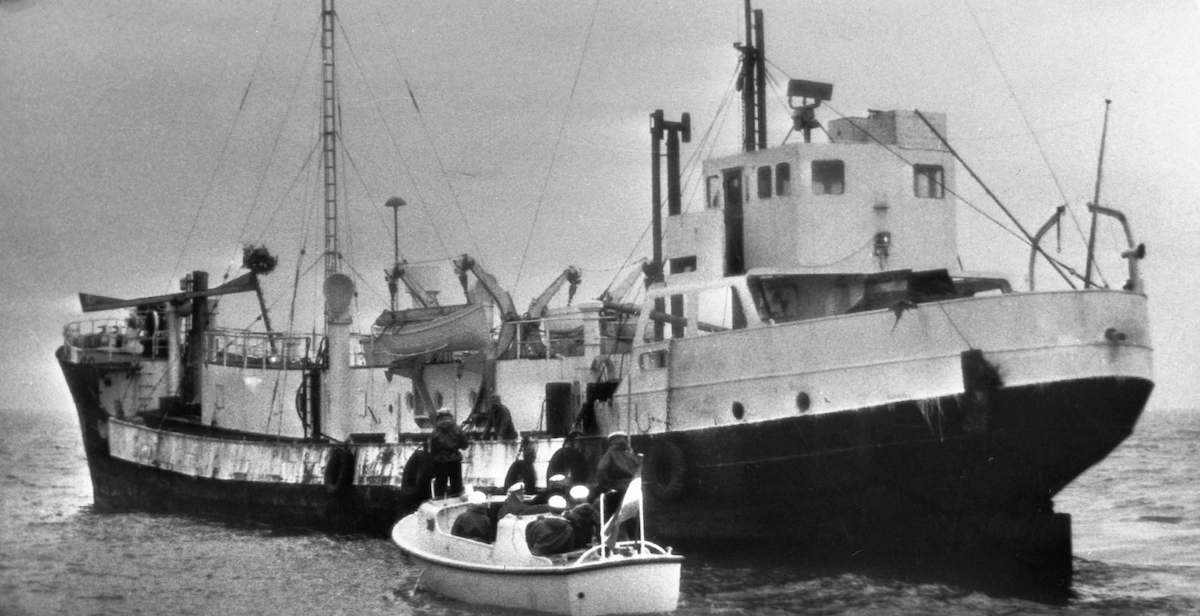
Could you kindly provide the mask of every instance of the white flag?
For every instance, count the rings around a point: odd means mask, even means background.
[[[602,530],[602,538],[610,549],[616,545],[620,523],[638,516],[641,508],[642,496],[640,470],[631,481],[623,497],[618,511],[611,517]]]

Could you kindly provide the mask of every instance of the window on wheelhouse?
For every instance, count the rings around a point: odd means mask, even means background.
[[[723,206],[723,201],[721,189],[722,185],[721,177],[717,175],[707,176],[707,197],[706,204],[708,209],[721,209]]]
[[[840,195],[844,193],[845,177],[844,161],[839,160],[815,160],[811,162],[812,176],[812,189],[814,195]]]
[[[781,196],[787,196],[791,194],[790,163],[780,163],[775,166],[775,177],[776,195]]]
[[[944,198],[944,176],[943,167],[939,165],[913,165],[914,195],[919,198],[925,198],[940,199]]]
[[[668,263],[669,273],[673,275],[696,271],[696,256],[683,257],[669,259]],[[684,299],[683,295],[677,294],[670,296],[670,314],[675,317],[684,318]],[[671,324],[672,337],[677,338],[682,338],[685,334],[685,326],[681,323],[677,322]]]
[[[757,195],[759,199],[769,199],[772,195],[772,169],[770,165],[764,165],[757,168]]]

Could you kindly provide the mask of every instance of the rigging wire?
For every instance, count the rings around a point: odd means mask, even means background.
[[[728,116],[729,104],[733,99],[734,86],[740,71],[735,69],[732,78],[724,96],[704,133],[698,141],[681,173],[691,173],[697,161],[704,155],[710,156],[716,145],[716,135],[720,133]],[[619,277],[619,271],[627,267],[632,262],[633,257],[652,228],[652,221],[647,223],[642,233],[633,244],[618,271],[605,289],[606,292],[616,283]],[[684,213],[689,211],[694,200],[689,198],[683,208]],[[700,184],[692,185],[689,178],[689,186],[693,186],[692,196]],[[659,203],[659,207],[666,205],[664,201]]]
[[[303,78],[304,71],[299,70],[283,116],[280,122],[269,152],[267,158],[267,163],[259,177],[241,230],[237,242],[239,249],[245,237],[254,213],[259,203],[259,199],[272,165],[275,160],[284,130],[293,111]],[[307,51],[302,66],[307,66],[316,38],[316,30]],[[229,273],[228,268],[225,277],[227,278]],[[303,165],[309,164],[307,159]],[[265,235],[265,227],[270,225],[265,225],[263,233]]]
[[[1027,245],[1032,246],[1030,238],[1021,235],[984,211],[962,195],[947,186],[942,185],[943,189],[954,196],[960,201],[1010,234]],[[862,132],[890,153],[912,168],[914,164],[894,149],[881,141],[869,131],[859,128]],[[1039,253],[1043,255],[1053,266],[1062,268],[1082,281],[1083,276],[1066,264],[1052,257],[1044,251],[1039,249]],[[843,114],[826,100],[825,105],[839,117],[848,121],[857,128],[854,119]],[[768,64],[788,77],[791,78],[786,71],[768,59]],[[1060,271],[1059,273],[1071,284],[1070,280]],[[983,190],[988,191],[986,185]]]
[[[994,62],[1025,124],[1050,174],[1064,204],[1068,205],[1067,210],[1081,239],[1087,243],[1084,233],[1073,208],[1069,207],[1070,202],[1041,142],[1032,126],[1020,100],[1015,93],[1013,86],[1002,66],[995,51],[982,26],[980,21],[969,0],[963,0]],[[1097,272],[1107,287],[1107,283],[1097,264]]]
[[[372,94],[371,98],[390,140],[393,150],[396,154],[417,195],[417,202],[428,219],[431,227],[444,255],[448,257],[452,254],[448,248],[440,231],[433,218],[419,185],[414,180],[415,176],[399,145],[399,141],[392,127],[383,117],[383,113],[378,98]],[[399,64],[390,35],[385,27],[385,33],[389,38],[390,47],[395,61]],[[382,15],[376,11],[381,23],[383,23]],[[403,74],[402,66],[400,66],[401,73]]]
[[[587,54],[600,4],[600,0],[595,1],[586,36],[574,77],[574,79],[563,114],[557,137],[551,152],[551,157],[538,199],[533,219],[518,269],[517,275],[513,286],[514,290],[518,287],[528,255],[538,220],[555,164],[572,103]]]
[[[286,203],[286,197],[300,182],[301,177],[311,164],[319,147],[318,140],[313,140],[313,146],[310,150],[309,154],[298,170],[288,188],[284,193],[284,197],[280,199],[278,203],[267,219],[267,223],[256,238],[254,243],[262,243],[266,235],[266,231],[271,225],[278,214],[283,208]],[[228,277],[228,270],[225,276]]]
[[[184,256],[187,252],[192,238],[204,210],[214,189],[216,182],[216,178],[223,165],[231,143],[234,130],[238,124],[244,110],[246,102],[254,84],[264,55],[268,47],[269,35],[261,46],[249,79],[241,97],[236,113],[225,134],[217,162],[212,171],[180,251],[172,268],[169,280],[173,281]],[[275,23],[278,19],[283,0],[278,1],[268,32],[273,31]]]

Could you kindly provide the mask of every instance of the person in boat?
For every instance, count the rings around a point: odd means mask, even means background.
[[[514,462],[510,467],[503,486],[506,492],[514,484],[519,481],[524,483],[528,488],[534,488],[537,483],[537,473],[534,467],[537,455],[537,448],[528,435],[523,435],[521,445],[522,457]]]
[[[598,538],[601,525],[596,509],[589,503],[585,502],[575,506],[566,513],[565,517],[572,526],[574,539],[573,549],[583,549],[589,547],[593,541]]]
[[[545,556],[567,552],[574,550],[576,542],[573,524],[567,518],[562,516],[567,504],[564,497],[557,495],[551,498],[547,506],[552,511],[551,515],[543,515],[530,522],[526,526],[526,538],[531,554]]]
[[[481,438],[483,440],[513,440],[520,437],[513,424],[511,412],[501,401],[500,395],[492,394],[490,398],[490,405],[485,426]]]
[[[454,420],[453,414],[443,409],[436,413],[437,422],[429,441],[434,473],[434,498],[441,498],[460,494],[463,490],[461,462],[463,458],[461,451],[469,446],[469,440],[461,428]],[[447,493],[447,483],[449,483],[449,490]]]
[[[472,492],[468,498],[470,505],[455,520],[451,529],[451,535],[488,543],[494,541],[495,529],[488,514],[487,497],[483,492]]]
[[[547,478],[547,487],[539,492],[531,501],[532,504],[547,504],[552,496],[558,495],[568,499],[569,493],[565,476],[561,474],[557,474]]]
[[[498,518],[503,518],[507,515],[518,515],[516,516],[543,514],[551,511],[550,504],[544,504],[536,505],[525,502],[524,485],[522,482],[517,482],[508,489],[507,496],[498,513]]]
[[[633,478],[640,468],[641,459],[631,450],[626,432],[616,431],[608,436],[609,447],[601,459],[597,467],[597,475],[598,489],[605,497],[604,507],[606,514],[611,514],[620,503],[621,499]]]

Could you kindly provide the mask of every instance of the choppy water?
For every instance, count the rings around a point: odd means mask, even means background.
[[[77,427],[72,416],[0,410],[0,614],[411,614],[456,615],[515,612],[469,606],[414,589],[419,575],[387,540],[282,533],[265,528],[237,528],[176,516],[140,514],[98,514],[91,511],[91,490]],[[1200,612],[1200,412],[1149,412],[1131,439],[1056,499],[1056,510],[1073,514],[1076,573],[1073,596],[1064,604],[1048,604],[1015,597],[999,597],[951,584],[907,582],[874,575],[814,571],[782,565],[774,559],[689,554],[684,569],[679,614],[1177,614]]]

